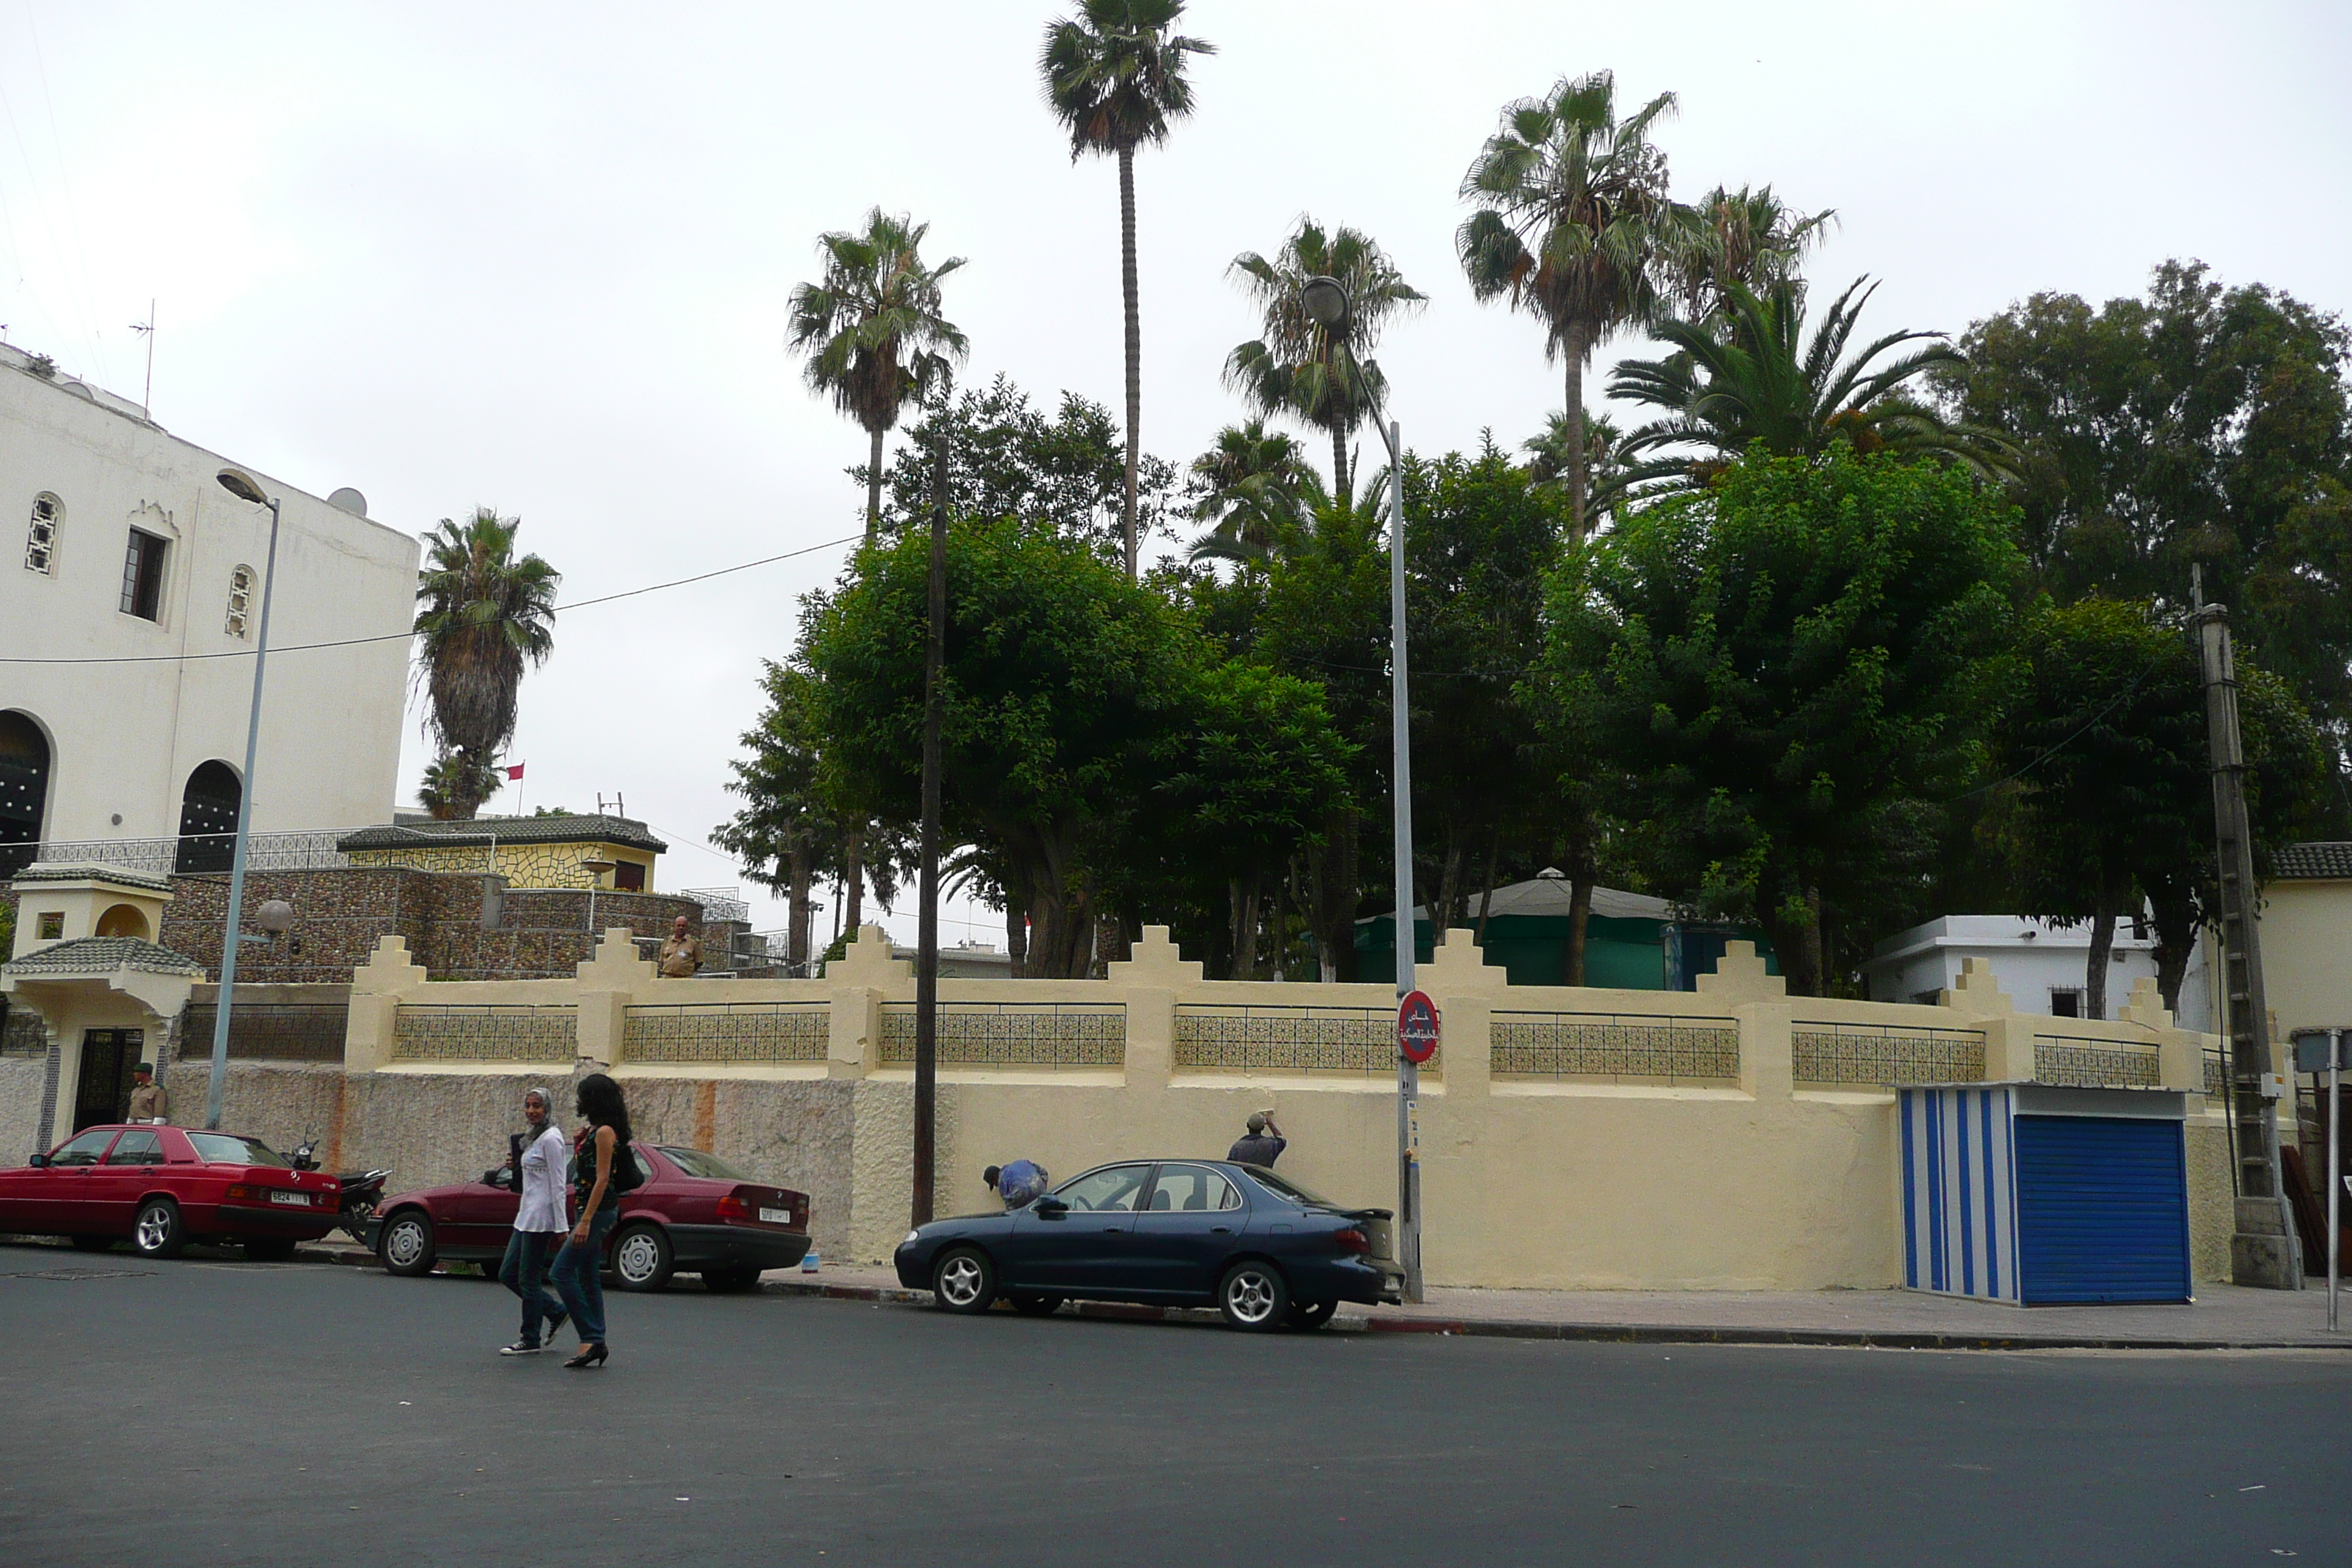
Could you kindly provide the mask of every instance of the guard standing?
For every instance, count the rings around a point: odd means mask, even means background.
[[[169,1101],[167,1092],[153,1081],[151,1065],[142,1062],[134,1069],[134,1086],[129,1099],[128,1119],[133,1122],[163,1123],[168,1117]]]

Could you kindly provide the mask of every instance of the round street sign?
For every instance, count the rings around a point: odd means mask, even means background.
[[[1413,990],[1400,1001],[1397,1024],[1399,1049],[1407,1059],[1416,1064],[1427,1063],[1438,1048],[1441,1030],[1439,1012],[1430,996],[1419,990]]]

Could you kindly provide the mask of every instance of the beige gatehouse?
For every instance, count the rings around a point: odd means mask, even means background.
[[[2199,1278],[2226,1278],[2231,1204],[2217,1071],[2219,1041],[2176,1028],[2147,984],[2111,1023],[2021,1013],[1976,968],[1932,1005],[1792,997],[1742,943],[1690,993],[1510,985],[1462,931],[1449,931],[1420,979],[1443,1011],[1444,1044],[1424,1077],[1422,1118],[1427,1273],[1433,1284],[1569,1288],[1712,1289],[1884,1288],[1900,1278],[1899,1142],[1892,1085],[2029,1080],[2189,1090],[2191,1218]],[[693,1144],[814,1197],[816,1242],[827,1258],[883,1259],[904,1233],[909,1210],[914,987],[910,967],[871,926],[822,980],[661,980],[620,930],[565,979],[430,982],[394,936],[354,974],[341,1063],[231,1062],[226,1124],[272,1139],[321,1132],[330,1164],[392,1165],[396,1186],[474,1177],[503,1149],[524,1087],[604,1067],[625,1084],[641,1135]],[[1291,1141],[1283,1173],[1351,1205],[1394,1202],[1393,994],[1389,985],[1211,982],[1155,927],[1104,980],[942,980],[938,1163],[941,1213],[982,1207],[982,1167],[1027,1156],[1062,1178],[1116,1157],[1222,1154],[1251,1111],[1272,1107]],[[172,1069],[174,1094],[203,1093],[198,1061]]]

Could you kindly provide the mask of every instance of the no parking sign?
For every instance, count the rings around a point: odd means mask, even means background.
[[[1432,999],[1424,993],[1416,989],[1402,999],[1399,1005],[1397,1028],[1399,1049],[1406,1059],[1417,1065],[1426,1063],[1434,1056],[1440,1041],[1441,1026],[1439,1012]]]

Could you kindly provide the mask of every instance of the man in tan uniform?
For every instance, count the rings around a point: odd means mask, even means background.
[[[134,1069],[134,1086],[129,1100],[128,1119],[133,1122],[161,1122],[168,1117],[168,1095],[163,1088],[152,1081],[152,1068],[142,1062]]]
[[[664,977],[692,977],[701,967],[703,957],[702,942],[689,932],[688,918],[682,915],[676,918],[671,933],[659,949],[658,972]]]

